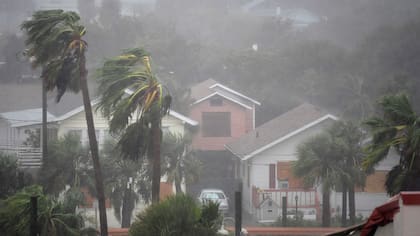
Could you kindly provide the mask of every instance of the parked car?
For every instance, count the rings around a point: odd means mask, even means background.
[[[209,201],[212,201],[216,203],[219,203],[219,209],[222,213],[226,213],[227,212],[229,208],[228,199],[223,191],[219,189],[203,189],[200,194],[198,198],[199,202],[201,203],[205,203]]]

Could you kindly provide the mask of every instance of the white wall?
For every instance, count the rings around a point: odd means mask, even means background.
[[[321,132],[332,125],[335,121],[328,119],[312,127],[307,129],[300,133],[287,139],[275,146],[258,154],[254,157],[247,161],[241,161],[241,174],[243,181],[243,208],[252,214],[252,185],[262,189],[269,188],[269,164],[276,164],[276,176],[277,174],[277,162],[282,161],[293,161],[297,160],[296,150],[298,145],[307,139]],[[247,185],[247,175],[250,174],[250,183],[249,188]],[[246,167],[249,165],[250,173],[247,172],[248,168]],[[276,177],[276,187],[278,185]],[[246,172],[242,174],[244,170]]]
[[[67,133],[72,130],[82,130],[81,142],[87,144],[88,142],[87,127],[85,115],[85,111],[83,111],[62,121],[58,122],[58,137],[62,137]],[[109,131],[108,120],[102,116],[100,112],[95,112],[96,107],[93,107],[93,114],[95,129],[99,134],[98,141],[99,145],[103,144],[109,135]],[[170,132],[175,132],[184,135],[184,124],[179,120],[171,116],[167,115],[162,120],[162,126],[165,130],[166,127]]]
[[[394,228],[393,235],[410,236],[418,236],[420,233],[419,227],[420,217],[420,205],[403,205],[401,197],[399,201],[400,208],[400,212],[395,215],[394,218]],[[375,235],[379,235],[381,234],[377,234]]]
[[[328,119],[310,128],[309,128],[298,134],[259,154],[251,159],[251,176],[252,184],[260,188],[269,188],[269,164],[276,164],[277,169],[277,162],[282,161],[293,161],[297,160],[297,146],[309,138],[315,135],[320,133],[332,125],[334,121],[330,119]],[[277,185],[277,177],[276,179],[276,187]]]

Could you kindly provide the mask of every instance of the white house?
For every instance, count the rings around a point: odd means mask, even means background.
[[[237,158],[235,168],[236,176],[243,179],[243,208],[252,214],[256,214],[259,210],[257,206],[269,196],[277,205],[281,206],[282,197],[287,196],[288,208],[297,206],[302,209],[308,209],[317,210],[320,204],[318,194],[315,189],[309,190],[303,189],[303,183],[292,175],[290,162],[297,160],[296,147],[307,138],[319,133],[334,123],[338,118],[310,104],[305,103],[264,124],[235,141],[225,145],[226,149],[233,153]],[[258,220],[265,221],[263,218]]]
[[[321,109],[310,104],[305,103],[264,124],[235,141],[224,146],[236,157],[235,176],[243,180],[243,208],[256,216],[265,215],[260,212],[262,209],[258,207],[269,196],[277,205],[282,206],[282,197],[287,196],[287,202],[288,208],[298,207],[301,212],[315,212],[320,216],[320,204],[322,195],[318,185],[313,189],[305,190],[302,181],[294,176],[291,171],[291,163],[297,160],[297,146],[308,138],[320,133],[333,124],[339,118]],[[375,168],[375,173],[367,177],[365,189],[357,189],[356,196],[356,215],[367,217],[375,205],[383,204],[388,198],[384,188],[384,184],[387,173],[396,163],[395,153],[390,151],[390,155]],[[342,194],[332,191],[330,198],[332,214],[338,213],[342,206]],[[266,219],[259,218],[260,221],[266,221]]]

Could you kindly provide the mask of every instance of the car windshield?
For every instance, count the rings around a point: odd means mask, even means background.
[[[202,198],[207,199],[223,199],[225,198],[223,194],[224,193],[214,192],[204,192],[206,193],[202,193]]]

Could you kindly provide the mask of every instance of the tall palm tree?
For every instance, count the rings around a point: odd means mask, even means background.
[[[376,116],[369,119],[364,123],[370,128],[372,138],[372,142],[367,148],[367,155],[362,164],[365,169],[371,169],[388,155],[389,150],[392,148],[399,154],[399,164],[393,167],[393,169],[388,173],[385,186],[389,195],[393,195],[405,190],[407,191],[420,190],[420,116],[413,110],[408,97],[404,94],[393,95],[385,96],[378,102],[383,113],[380,117]]]
[[[327,133],[331,136],[332,140],[331,145],[336,145],[335,149],[339,151],[340,154],[338,162],[341,166],[342,171],[340,178],[341,182],[340,186],[343,192],[342,215],[342,223],[344,227],[346,225],[347,215],[346,209],[347,205],[347,200],[346,196],[348,191],[349,199],[350,224],[355,224],[355,191],[354,193],[355,186],[364,186],[365,174],[361,167],[361,163],[363,156],[362,144],[363,134],[359,127],[348,121],[339,121],[334,123],[332,127],[327,130]]]
[[[332,188],[336,185],[342,171],[338,159],[339,154],[332,143],[333,142],[330,136],[326,133],[322,133],[310,138],[299,145],[297,150],[298,156],[298,160],[293,163],[292,169],[295,176],[302,177],[305,185],[311,187],[318,184],[322,186],[322,225],[326,227],[330,226],[331,217],[330,210],[330,193]]]
[[[95,175],[98,202],[100,217],[100,221],[101,235],[107,235],[107,223],[104,192],[102,176],[99,159],[98,148],[93,120],[92,111],[87,82],[87,74],[85,53],[87,49],[87,43],[82,38],[86,32],[86,28],[79,24],[80,17],[74,12],[65,12],[62,10],[49,10],[45,11],[38,11],[34,13],[31,19],[23,22],[22,29],[26,31],[28,37],[26,41],[27,49],[27,55],[33,59],[33,67],[42,67],[42,73],[41,78],[46,84],[46,89],[49,90],[57,89],[57,103],[68,88],[75,92],[82,91],[83,102],[87,125],[90,148]]]
[[[104,64],[102,68],[98,70],[99,82],[99,90],[101,95],[101,99],[98,107],[109,120],[110,131],[121,135],[118,143],[124,157],[137,160],[145,156],[147,156],[152,164],[152,202],[155,203],[159,201],[161,170],[160,152],[161,140],[161,118],[168,112],[171,101],[170,95],[163,96],[163,91],[162,86],[156,77],[152,72],[150,64],[149,54],[142,49],[135,48],[135,49],[126,50],[123,54],[115,58],[107,60]]]
[[[162,147],[162,157],[164,157],[164,164],[163,169],[168,178],[168,181],[175,184],[176,193],[182,193],[181,185],[184,180],[186,184],[197,182],[198,180],[201,168],[201,162],[195,157],[193,152],[189,148],[191,140],[188,135],[184,136],[174,133],[168,132],[163,136]]]

